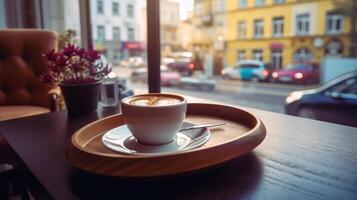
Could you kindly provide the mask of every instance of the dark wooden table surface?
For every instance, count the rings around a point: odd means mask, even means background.
[[[293,117],[259,110],[247,109],[260,117],[265,124],[268,131],[266,139],[253,152],[229,162],[219,167],[187,175],[150,179],[122,179],[92,175],[74,168],[65,157],[64,149],[73,133],[82,126],[97,119],[98,115],[91,115],[80,118],[68,118],[66,112],[57,112],[31,117],[0,122],[0,132],[11,146],[18,157],[18,166],[21,170],[35,197],[41,199],[110,199],[142,198],[147,199],[298,199],[357,199],[357,129],[350,127]]]

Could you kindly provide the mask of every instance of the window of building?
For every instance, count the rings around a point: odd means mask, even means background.
[[[97,39],[100,41],[104,41],[105,39],[105,27],[101,25],[97,26]]]
[[[112,14],[118,16],[119,14],[119,3],[117,2],[112,2]]]
[[[274,4],[280,4],[285,3],[285,0],[274,0],[274,2],[273,0]]]
[[[263,6],[265,2],[265,0],[255,0],[255,6]]]
[[[254,38],[262,38],[264,33],[263,22],[263,20],[254,20]]]
[[[127,16],[130,17],[134,17],[134,9],[133,5],[129,4],[127,6]]]
[[[247,6],[247,0],[238,0],[237,3],[239,8],[246,8]]]
[[[127,37],[128,41],[134,41],[135,39],[135,32],[133,28],[128,28],[127,31]]]
[[[238,50],[237,53],[237,61],[241,61],[246,60],[246,54],[245,50]]]
[[[223,12],[224,10],[225,5],[225,1],[219,0],[214,0],[214,5],[215,5],[213,9],[214,9],[215,12]]]
[[[272,27],[273,32],[273,37],[279,37],[283,36],[284,28],[284,21],[283,17],[275,17],[277,18],[273,18],[273,24],[272,22],[273,28]]]
[[[281,69],[282,67],[283,62],[282,49],[272,49],[271,52],[271,63],[273,68],[277,69]]]
[[[253,49],[252,55],[253,55],[252,59],[255,60],[262,61],[263,59],[263,50],[259,49],[255,49],[254,51]]]
[[[113,27],[113,40],[116,41],[120,41],[120,28],[118,27]]]
[[[97,13],[100,14],[104,14],[104,4],[103,0],[97,0]]]
[[[308,62],[312,60],[313,56],[309,49],[304,47],[303,48],[299,48],[299,49],[295,51],[294,56],[294,60],[297,62]]]
[[[237,35],[238,39],[245,39],[246,37],[246,22],[244,21],[240,21],[239,23],[238,21],[238,25],[237,32],[238,30]]]
[[[326,19],[326,30],[328,34],[335,34],[342,33],[343,31],[343,19],[344,19],[343,15],[329,14]]]
[[[299,35],[305,35],[309,34],[309,33],[310,27],[309,29],[310,24],[309,19],[310,19],[310,15],[308,14],[300,14],[296,16],[296,33]]]

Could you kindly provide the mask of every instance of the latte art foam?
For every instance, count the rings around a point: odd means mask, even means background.
[[[149,106],[163,106],[177,104],[183,101],[181,100],[176,98],[165,96],[143,96],[141,97],[135,97],[129,100],[128,103],[132,105]]]

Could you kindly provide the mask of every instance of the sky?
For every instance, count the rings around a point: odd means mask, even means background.
[[[188,11],[192,11],[193,9],[193,0],[169,0],[167,1],[171,1],[179,3],[180,9],[180,16],[181,20],[185,20],[187,17],[187,13]],[[146,6],[146,0],[140,0],[139,3],[140,4],[143,6]]]
[[[193,0],[172,0],[170,1],[178,2],[180,6],[180,17],[183,21],[184,20],[187,18],[187,13],[188,11],[192,11],[193,9]]]

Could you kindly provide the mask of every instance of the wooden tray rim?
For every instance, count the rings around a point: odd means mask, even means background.
[[[109,118],[117,117],[122,114],[117,114],[106,117],[92,122],[86,125],[79,129],[72,135],[71,140],[72,145],[79,150],[89,154],[106,157],[111,158],[125,158],[136,159],[164,157],[187,154],[194,152],[203,151],[209,149],[213,149],[218,147],[222,145],[226,145],[230,143],[234,142],[250,135],[263,127],[264,132],[259,134],[264,134],[262,141],[264,140],[266,134],[266,130],[264,125],[262,121],[254,114],[247,111],[243,109],[224,105],[208,103],[187,103],[189,104],[199,106],[206,106],[219,107],[224,108],[237,109],[247,114],[254,119],[256,123],[255,126],[245,133],[236,137],[219,144],[215,144],[212,146],[210,146],[183,151],[151,156],[153,155],[138,155],[122,154],[116,153],[118,154],[112,154],[90,151],[83,147],[79,145],[76,141],[76,137],[84,130],[96,123],[107,120]]]

